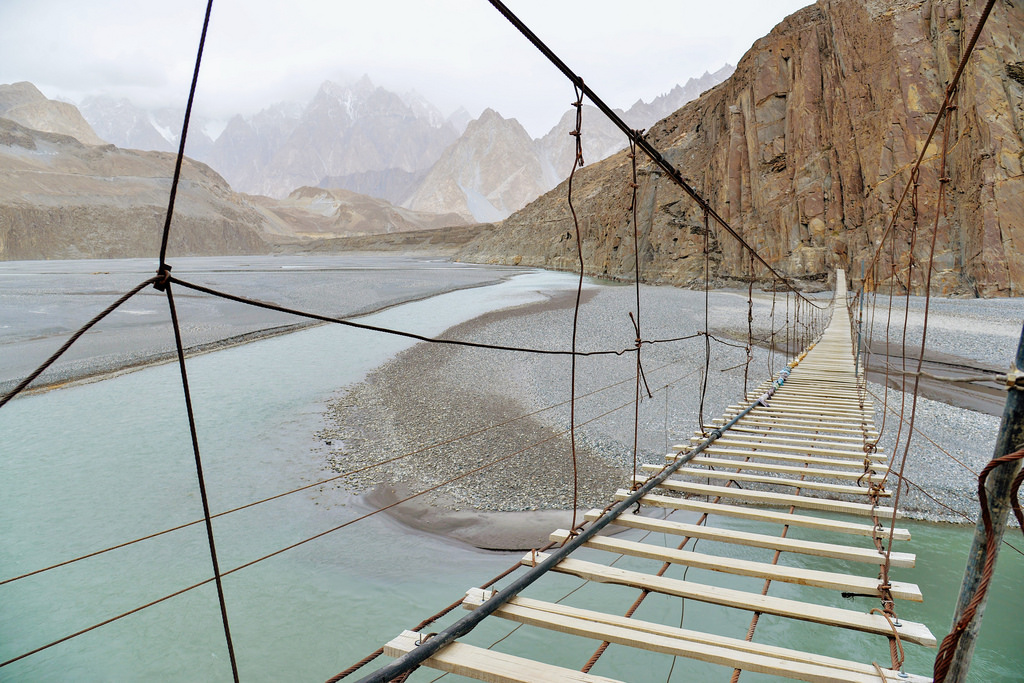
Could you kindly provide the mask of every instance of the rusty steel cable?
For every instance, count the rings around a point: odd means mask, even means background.
[[[630,209],[633,227],[634,262],[635,268],[635,293],[636,317],[630,316],[635,330],[636,360],[635,403],[632,466],[632,472],[635,480],[637,470],[638,448],[640,391],[642,374],[641,353],[642,336],[641,329],[640,273],[638,225],[637,218],[637,192],[639,186],[637,180],[636,143],[631,139],[629,144],[630,150],[628,155],[631,163],[631,198]]]
[[[191,113],[201,65],[203,52],[212,8],[213,0],[207,0],[205,14],[188,97],[184,115],[178,150],[175,161],[175,166],[170,189],[168,203],[161,240],[158,273],[162,274],[166,268],[166,255],[177,190],[180,179],[182,165],[184,160],[187,135]]]
[[[573,477],[572,488],[573,494],[572,517],[572,528],[575,529],[576,523],[578,491],[578,465],[576,449],[575,399],[576,379],[576,357],[579,313],[581,302],[585,267],[582,249],[582,239],[577,215],[573,202],[572,191],[576,170],[584,164],[582,152],[582,90],[574,84],[576,98],[572,105],[576,110],[574,131],[569,132],[575,143],[575,154],[567,185],[567,202],[571,213],[575,231],[575,239],[579,264],[578,282],[574,307],[571,341],[572,350],[570,380],[570,441]],[[635,346],[639,354],[640,343]]]
[[[711,358],[709,323],[709,280],[710,276],[709,259],[709,217],[706,209],[703,216],[704,241],[703,245],[704,261],[704,328],[703,332],[705,340],[705,360],[702,378],[700,399],[698,413],[698,425],[703,437],[707,435],[704,425],[704,406],[707,389],[707,383],[710,366],[710,356]]]
[[[751,255],[750,262],[750,274],[748,286],[748,308],[747,321],[748,332],[744,370],[744,397],[748,392],[748,386],[749,366],[753,359],[753,307],[752,294],[754,279],[754,261]]]
[[[942,146],[940,154],[940,173],[939,180],[940,186],[928,255],[924,286],[925,292],[924,310],[919,352],[917,360],[917,374],[914,378],[909,425],[899,472],[900,477],[904,474],[911,444],[916,414],[917,402],[928,329],[930,302],[931,281],[934,268],[934,255],[940,222],[945,216],[946,185],[951,180],[946,175],[946,161],[952,117],[946,116],[946,124],[943,128]],[[883,569],[884,582],[888,584],[888,572],[895,525],[895,512],[899,509],[902,487],[897,485],[893,505],[894,513],[890,522],[888,542]],[[947,97],[947,106],[952,112],[956,105],[949,102]],[[909,293],[906,307],[909,312]],[[906,357],[904,344],[904,358]]]

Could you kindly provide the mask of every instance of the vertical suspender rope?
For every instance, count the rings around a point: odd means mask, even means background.
[[[213,0],[208,0],[207,4],[188,97],[169,195],[159,254],[158,279],[154,284],[157,289],[165,291],[171,316],[188,419],[205,522],[223,626],[233,678],[236,683],[239,679],[237,664],[231,636],[223,588],[216,551],[209,504],[206,489],[185,363],[184,351],[170,283],[170,266],[166,262],[166,255],[177,190],[180,180],[192,107],[201,66],[203,51],[208,30]]]
[[[202,505],[223,627],[234,682],[239,681],[236,659],[231,636],[224,593],[215,544],[210,510],[203,471],[193,410],[186,369],[184,352],[178,320],[170,283],[163,283],[171,316],[190,432]]]

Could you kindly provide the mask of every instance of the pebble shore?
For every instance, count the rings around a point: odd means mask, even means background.
[[[356,493],[387,486],[414,492],[437,486],[421,504],[443,510],[496,512],[571,509],[573,501],[569,414],[570,358],[420,344],[394,358],[330,404],[321,434],[329,464],[336,471],[352,471],[394,458],[392,462],[345,479]],[[640,319],[643,339],[691,338],[643,347],[641,358],[650,396],[641,400],[637,422],[637,462],[661,464],[673,444],[686,442],[697,428],[705,354],[704,325],[704,292],[642,285]],[[990,459],[999,419],[921,398],[915,416],[915,428],[904,476],[931,496],[912,486],[902,494],[901,507],[909,518],[973,524],[977,509],[974,474]],[[582,357],[577,361],[576,448],[579,476],[578,507],[603,506],[633,475],[635,354]],[[1015,349],[1016,335],[1005,320],[1007,301],[934,300],[928,338],[949,353],[1003,366]],[[702,414],[707,423],[743,396],[746,352],[735,341],[747,338],[747,292],[718,290],[710,293],[709,312],[712,354]],[[572,330],[573,296],[558,295],[546,302],[489,314],[449,330],[447,337],[513,346],[568,349]],[[628,313],[636,314],[634,287],[587,284],[579,319],[579,350],[632,349],[635,337]],[[755,346],[746,382],[750,390],[785,365],[784,357]],[[754,292],[754,337],[768,337],[773,294]],[[898,419],[890,413],[879,449],[894,454]],[[876,425],[881,425],[883,387],[868,383],[876,404]],[[784,297],[776,294],[776,328],[784,316]],[[895,452],[897,469],[906,441],[906,424]],[[889,389],[887,401],[899,411],[901,393]],[[954,324],[960,314],[969,314],[971,326]],[[911,300],[911,319],[922,317]]]

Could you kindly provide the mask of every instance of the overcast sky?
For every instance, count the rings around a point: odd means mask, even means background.
[[[201,115],[223,120],[236,113],[249,114],[280,100],[308,101],[322,80],[350,81],[366,74],[377,84],[401,92],[414,89],[448,114],[463,105],[476,117],[486,106],[519,120],[536,138],[555,124],[572,98],[572,86],[485,0],[215,0],[195,107]],[[0,0],[0,83],[30,80],[48,96],[80,101],[85,96],[102,93],[128,98],[142,106],[182,105],[186,101],[206,0]],[[810,0],[505,0],[507,5],[611,106],[626,108],[640,97],[647,101],[687,79],[738,61],[753,41]]]

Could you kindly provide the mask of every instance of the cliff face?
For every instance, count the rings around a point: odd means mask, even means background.
[[[943,91],[978,20],[979,3],[893,0],[821,0],[784,20],[744,56],[730,79],[652,127],[648,138],[760,254],[780,270],[794,276],[824,281],[837,266],[859,276],[861,264],[871,259],[943,97]],[[1024,31],[1024,7],[1001,0],[995,7],[963,77],[951,130],[946,213],[940,221],[932,290],[946,294],[1019,295],[1024,289],[1024,178],[1023,174],[1024,66],[1019,60]],[[703,218],[696,206],[641,158],[639,213],[641,270],[645,280],[688,284],[702,277]],[[588,272],[632,278],[634,256],[629,218],[628,158],[622,154],[580,170],[574,182],[574,202],[581,219]],[[462,258],[572,268],[577,260],[564,183],[466,247]],[[921,173],[918,204],[921,229],[914,259],[923,263],[937,202],[939,137],[927,151]],[[747,277],[750,262],[730,236],[712,226],[712,257],[718,280]],[[906,266],[911,213],[905,209],[899,223],[897,267]],[[889,275],[888,257],[881,259],[880,278]]]

